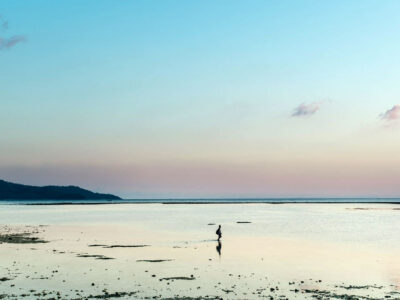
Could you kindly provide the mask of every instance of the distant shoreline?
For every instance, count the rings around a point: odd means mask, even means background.
[[[215,204],[213,205],[222,204],[400,204],[400,198],[313,198],[309,199],[305,198],[281,198],[272,198],[268,199],[197,199],[133,199],[111,200],[46,200],[48,199],[40,200],[1,200],[0,205],[101,205],[124,204],[154,204],[177,205]]]

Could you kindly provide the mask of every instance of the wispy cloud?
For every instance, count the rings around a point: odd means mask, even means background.
[[[390,121],[400,120],[400,105],[395,105],[390,109],[386,111],[386,112],[380,115],[381,120]]]
[[[0,14],[0,29],[4,30],[8,29],[8,21],[6,21]]]
[[[20,43],[26,41],[26,37],[21,35],[13,35],[15,36],[7,37],[0,36],[0,50],[7,49],[11,48]],[[8,21],[6,20],[0,15],[0,31],[6,31],[8,28]]]
[[[13,36],[9,38],[1,38],[0,36],[0,50],[3,49],[7,49],[11,48],[20,43],[26,41],[26,38],[23,36]]]
[[[293,117],[311,116],[312,115],[316,113],[320,108],[320,103],[313,103],[305,104],[307,103],[302,103],[294,109],[291,115]]]

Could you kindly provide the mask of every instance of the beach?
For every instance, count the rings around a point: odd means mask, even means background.
[[[257,299],[400,299],[400,241],[398,237],[400,226],[400,207],[395,204],[341,203],[337,204],[282,204],[258,203],[236,204],[154,204],[71,205],[0,205],[0,299]],[[221,243],[217,242],[215,232],[219,224],[223,226]]]

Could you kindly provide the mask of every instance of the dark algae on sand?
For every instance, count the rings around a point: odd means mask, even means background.
[[[48,241],[46,241],[38,237],[37,237],[33,235],[39,233],[39,229],[31,230],[26,230],[22,232],[12,232],[11,229],[6,226],[0,229],[5,232],[0,232],[0,244],[4,243],[15,244],[35,244],[48,243]]]

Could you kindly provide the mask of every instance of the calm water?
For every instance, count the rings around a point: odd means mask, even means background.
[[[81,205],[1,205],[0,210],[0,224],[10,226],[43,225],[44,235],[52,243],[35,246],[36,250],[29,252],[32,246],[0,246],[0,265],[11,267],[14,260],[19,262],[18,267],[29,275],[33,269],[40,274],[60,265],[60,280],[52,279],[42,284],[57,289],[83,288],[90,285],[91,280],[121,290],[132,285],[132,277],[143,289],[143,294],[151,296],[153,287],[159,294],[174,295],[158,277],[186,276],[195,275],[196,281],[174,283],[174,287],[186,295],[226,294],[209,282],[222,282],[225,288],[238,285],[236,289],[241,296],[227,299],[250,299],[243,296],[249,286],[252,290],[265,286],[266,282],[275,282],[292,298],[290,281],[305,281],[326,289],[335,289],[337,285],[354,285],[377,284],[389,289],[400,290],[400,207],[394,204],[351,203],[323,204],[267,204],[263,203],[229,204],[166,205],[161,203],[147,204]],[[90,244],[144,244],[152,247],[132,249],[115,249],[89,248]],[[76,253],[102,254],[116,259],[108,261],[77,258]],[[215,232],[217,224],[222,224],[222,253],[219,257],[216,249]],[[167,259],[172,261],[156,264],[146,264],[137,262],[144,259]],[[28,290],[38,282],[20,279],[19,287]],[[107,270],[118,272],[119,276],[108,276]],[[377,297],[382,297],[384,289],[376,289]],[[53,254],[53,248],[65,254]],[[97,273],[86,274],[92,267]],[[46,261],[46,265],[39,265],[37,261]],[[66,286],[61,279],[70,283]],[[314,283],[318,279],[323,283]]]
[[[172,199],[131,199],[109,200],[0,200],[0,204],[18,204],[22,205],[39,204],[116,204],[139,203],[153,203],[180,204],[178,203],[187,204],[195,203],[199,204],[204,203],[210,204],[215,203],[400,203],[400,198],[236,198],[212,199],[208,198],[200,199],[176,199],[170,198]]]
[[[0,210],[0,219],[2,224],[52,225],[56,224],[105,225],[109,226],[118,225],[133,225],[143,227],[152,231],[167,231],[178,234],[186,234],[189,241],[193,236],[206,240],[210,233],[209,223],[223,224],[225,233],[234,236],[246,236],[259,237],[274,236],[318,240],[327,240],[336,243],[341,241],[356,244],[372,243],[381,247],[390,247],[399,246],[400,252],[400,208],[395,204],[373,204],[369,203],[357,204],[285,204],[277,205],[260,203],[242,204],[226,204],[168,205],[160,203],[147,204],[83,205],[3,205]],[[242,221],[248,221],[252,224],[236,224]]]

